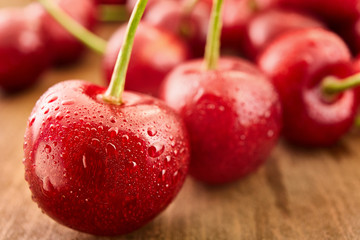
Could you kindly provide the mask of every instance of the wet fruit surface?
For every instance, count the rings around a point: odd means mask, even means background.
[[[265,161],[278,138],[281,125],[281,108],[276,92],[261,73],[252,65],[244,61],[233,58],[224,58],[219,61],[218,71],[203,71],[203,61],[199,60],[184,64],[175,69],[166,79],[160,95],[168,104],[179,112],[184,119],[188,129],[191,141],[191,155],[190,174],[202,181],[209,183],[223,183],[235,180],[255,170],[259,165]]]
[[[125,92],[123,97],[124,105],[113,105],[102,101],[99,97],[105,90],[100,87],[80,81],[68,81],[56,85],[48,90],[37,103],[29,120],[24,142],[26,178],[30,186],[34,200],[44,212],[62,224],[81,231],[101,235],[115,235],[130,232],[140,227],[152,219],[171,202],[183,184],[188,169],[189,157],[188,139],[183,125],[176,114],[159,100],[143,95]]]
[[[352,126],[357,106],[354,90],[347,91],[340,95],[327,98],[321,90],[320,86],[324,78],[330,76],[341,78],[347,77],[352,74],[351,57],[350,53],[346,46],[340,38],[331,32],[318,28],[313,29],[299,30],[284,35],[271,44],[259,58],[259,66],[269,77],[278,91],[283,107],[284,130],[283,133],[286,138],[298,144],[314,146],[324,146],[334,144]]]

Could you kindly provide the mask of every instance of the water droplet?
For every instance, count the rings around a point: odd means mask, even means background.
[[[46,191],[50,191],[54,189],[54,188],[51,182],[49,177],[47,175],[43,180],[43,189]]]
[[[87,166],[85,153],[82,158],[83,167],[86,168]]]
[[[226,110],[225,109],[225,107],[223,106],[219,106],[219,110],[222,111]]]
[[[29,121],[29,127],[33,127],[32,126],[36,118],[36,117],[35,113],[34,115],[32,115],[31,119]]]
[[[174,139],[174,138],[171,134],[169,138],[172,142]]]
[[[48,102],[49,103],[51,103],[57,100],[59,98],[57,96],[53,96]]]
[[[58,112],[55,117],[56,119],[56,120],[60,121],[63,117],[61,112]]]
[[[110,133],[110,137],[113,138],[115,138],[118,133],[118,128],[117,127],[113,127],[109,129],[108,132]]]
[[[129,136],[127,135],[123,135],[122,137],[122,141],[123,143],[127,143],[129,140]]]
[[[155,128],[151,127],[149,127],[147,131],[148,135],[151,136],[151,137],[156,135],[157,134],[157,130]]]
[[[174,150],[174,155],[177,156],[178,155],[178,151],[176,150]]]
[[[167,162],[170,162],[171,160],[171,156],[166,156],[165,158]]]
[[[49,152],[50,154],[52,150],[50,146],[48,145],[46,145],[45,148],[45,152],[49,154]]]
[[[92,138],[91,143],[91,145],[95,146],[93,147],[98,147],[100,143],[100,140],[96,138]]]
[[[63,105],[72,105],[76,102],[75,101],[71,99],[69,100],[65,100],[60,103]]]
[[[164,145],[163,145],[159,143],[155,143],[155,144],[149,147],[148,152],[149,156],[155,158],[155,157],[159,157],[164,151],[165,148]]]
[[[108,156],[115,155],[116,151],[116,147],[115,145],[111,143],[107,143],[106,148],[106,154],[107,152]]]
[[[272,130],[268,130],[267,135],[270,139],[272,137],[274,136],[274,131]]]
[[[111,116],[110,119],[111,124],[112,123],[116,123],[116,120],[114,116]]]

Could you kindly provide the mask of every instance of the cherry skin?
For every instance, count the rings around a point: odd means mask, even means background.
[[[324,27],[324,25],[319,21],[307,15],[306,15],[293,11],[273,8],[258,13],[249,21],[245,29],[245,34],[244,38],[243,51],[250,59],[255,60],[260,53],[265,49],[267,45],[279,36],[287,32],[299,29],[314,27]]]
[[[278,5],[285,7],[290,7],[299,10],[303,11],[307,11],[325,20],[329,23],[335,23],[337,24],[341,22],[345,22],[350,21],[355,19],[359,16],[360,10],[360,5],[358,0],[297,0],[278,0]]]
[[[257,11],[266,9],[273,5],[274,0],[226,0],[223,5],[222,16],[222,22],[221,45],[224,51],[230,49],[230,50],[240,52],[241,50],[241,43],[244,37],[245,27],[247,23],[250,19],[253,14]],[[208,0],[202,0],[211,4],[213,1]],[[256,9],[250,5],[256,4]]]
[[[186,44],[176,36],[168,32],[144,23],[140,23],[135,36],[134,45],[126,77],[127,81],[125,87],[127,89],[150,94],[156,96],[158,92],[158,88],[165,77],[174,67],[188,59],[190,55],[190,52]],[[106,52],[103,61],[103,71],[107,82],[110,82],[117,56],[123,40],[126,28],[124,24],[117,30],[109,40]]]
[[[318,28],[293,31],[284,35],[268,46],[268,47],[260,57],[258,62],[261,69],[267,74],[278,91],[283,108],[283,118],[284,126],[283,133],[286,138],[291,141],[298,144],[310,146],[327,146],[333,144],[342,136],[346,133],[353,123],[357,107],[355,94],[353,90],[347,91],[340,95],[329,98],[324,95],[319,87],[323,79],[328,76],[343,78],[352,74],[351,65],[351,57],[348,49],[341,39],[336,35],[326,30]]]
[[[339,33],[339,34],[344,40],[347,44],[352,52],[355,56],[359,54],[360,52],[360,17],[354,21],[348,24],[344,24],[338,25],[334,27],[335,31]]]
[[[218,64],[218,69],[213,71],[204,71],[203,66],[203,60],[194,60],[183,64],[172,71],[166,79],[162,88],[161,97],[167,104],[175,109],[183,117],[189,133],[191,145],[191,158],[189,173],[197,179],[207,183],[216,184],[224,183],[236,180],[258,168],[268,157],[278,138],[281,126],[281,109],[277,94],[269,82],[257,68],[246,61],[234,58],[221,58]]]
[[[188,170],[189,156],[189,145],[185,127],[178,115],[161,101],[152,97],[132,92],[124,92],[122,106],[103,102],[99,95],[104,93],[104,88],[79,80],[60,82],[48,90],[38,101],[31,114],[25,135],[24,152],[25,177],[30,187],[34,200],[45,213],[60,223],[77,230],[98,235],[117,235],[130,232],[144,225],[161,212],[172,200],[181,188]]]
[[[35,83],[43,72],[47,69],[49,59],[43,36],[40,27],[40,22],[38,21],[22,9],[0,9],[0,89],[1,89],[7,92],[15,92],[26,88]]]
[[[202,1],[200,1],[190,10],[185,9],[185,6],[177,1],[156,1],[148,10],[143,20],[154,26],[164,29],[181,37],[189,44],[193,56],[203,56],[207,36],[209,17],[210,19],[210,5]]]
[[[50,52],[51,52],[54,64],[58,65],[69,64],[79,60],[85,49],[84,45],[74,37],[66,30],[51,16],[47,12],[39,3],[34,3],[27,7],[29,10],[41,20],[43,30],[47,36],[49,45],[48,47]],[[57,0],[57,2],[61,8],[78,22],[86,28],[93,31],[97,22],[97,8],[95,2],[92,0],[79,0],[75,1],[69,0]]]
[[[126,4],[126,0],[96,0],[98,4]]]

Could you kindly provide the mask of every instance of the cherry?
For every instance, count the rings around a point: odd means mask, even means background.
[[[145,23],[140,23],[135,37],[134,46],[127,74],[127,80],[125,88],[129,90],[133,90],[151,94],[155,96],[157,95],[159,86],[165,77],[173,68],[186,60],[190,57],[190,52],[186,44],[176,36],[166,31]],[[115,64],[117,55],[116,54],[122,45],[122,40],[124,36],[126,28],[122,26],[113,34],[108,43],[103,62],[103,70],[106,80],[110,81],[113,72],[113,68]]]
[[[355,72],[360,72],[360,53],[353,61],[353,67]]]
[[[44,44],[44,39],[40,29],[40,23],[25,10],[8,8],[8,9],[0,9],[0,89],[1,89],[7,92],[13,92],[24,89],[35,83],[47,67],[49,58],[48,58],[46,46]]]
[[[308,11],[316,15],[317,16],[322,18],[330,23],[338,23],[356,19],[359,16],[360,10],[359,0],[315,0],[317,1],[311,0],[278,0],[278,5],[282,6],[294,8],[299,10]]]
[[[206,39],[208,26],[208,22],[210,15],[210,5],[202,1],[196,1],[194,4],[194,0],[186,0],[181,3],[177,1],[156,1],[147,11],[147,13],[144,17],[144,21],[152,25],[166,30],[180,36],[187,41],[191,48],[191,51],[194,56],[201,56],[204,54],[204,50]]]
[[[162,211],[176,195],[183,183],[187,172],[189,160],[189,144],[184,124],[177,114],[161,101],[152,97],[133,92],[123,92],[124,82],[135,30],[146,5],[146,0],[139,0],[129,24],[125,42],[120,52],[111,84],[107,90],[96,85],[79,80],[64,81],[50,88],[38,101],[32,112],[25,135],[24,152],[25,177],[30,187],[34,200],[45,213],[60,223],[77,230],[98,235],[117,235],[130,232],[144,225]]]
[[[126,2],[126,0],[96,0],[98,4],[125,4]]]
[[[83,44],[75,38],[55,20],[47,12],[39,3],[34,3],[28,6],[29,10],[39,17],[43,28],[48,38],[49,45],[48,48],[53,57],[53,62],[58,65],[68,64],[78,60],[81,56],[84,50]],[[71,17],[80,24],[90,30],[93,30],[97,21],[97,10],[95,2],[92,0],[79,0],[75,1],[69,0],[57,0],[56,3]]]
[[[341,39],[336,35],[326,30],[319,28],[305,29],[295,31],[285,34],[270,44],[259,58],[259,67],[267,74],[278,91],[283,108],[283,118],[284,126],[283,133],[286,138],[291,141],[298,144],[312,146],[326,146],[335,143],[352,125],[355,115],[357,106],[354,90],[346,91],[339,95],[331,95],[325,94],[321,87],[323,80],[327,77],[343,78],[348,76],[352,73],[351,68],[351,57],[348,49]]]
[[[281,124],[281,107],[276,92],[264,75],[252,64],[240,59],[232,58],[221,58],[218,62],[220,26],[219,20],[222,0],[215,0],[213,9],[211,29],[207,44],[207,49],[205,57],[206,69],[202,59],[181,64],[170,73],[163,84],[160,96],[170,106],[180,113],[184,120],[190,136],[191,152],[190,174],[197,179],[205,182],[215,184],[233,181],[253,171],[265,161],[278,138]]]
[[[358,20],[353,21],[348,24],[344,24],[338,25],[334,27],[335,31],[339,33],[339,34],[345,41],[354,55],[358,55],[360,52],[360,17],[356,19]]]
[[[233,51],[241,51],[241,43],[243,39],[245,31],[245,27],[247,23],[250,19],[253,14],[257,11],[263,10],[273,5],[274,0],[226,0],[224,3],[223,15],[222,20],[223,24],[221,38],[221,44],[223,49],[230,49]]]
[[[243,51],[249,58],[254,60],[266,47],[267,45],[279,36],[287,32],[299,29],[314,27],[325,27],[322,23],[315,19],[309,16],[294,11],[272,8],[267,10],[260,12],[254,16],[252,18],[248,23],[245,29]]]

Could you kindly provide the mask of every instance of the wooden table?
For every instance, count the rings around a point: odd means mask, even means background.
[[[65,240],[118,239],[212,239],[216,240],[227,239],[267,239],[302,239],[360,239],[360,133],[355,131],[347,135],[338,145],[328,149],[319,149],[313,150],[296,148],[281,141],[275,149],[265,165],[253,174],[237,182],[219,187],[210,187],[188,178],[182,190],[176,199],[164,212],[148,225],[129,235],[116,238],[104,238],[92,236],[75,231],[58,224],[41,212],[32,200],[24,175],[22,143],[27,119],[36,101],[44,91],[56,82],[68,79],[83,79],[102,84],[100,66],[101,58],[91,53],[87,53],[82,61],[75,66],[59,69],[53,69],[47,72],[36,86],[17,95],[11,96],[0,95],[0,239],[16,239],[37,240],[44,239]],[[1,0],[0,7],[25,5],[30,0]],[[105,37],[109,36],[116,26],[107,24],[99,29],[100,34]]]

